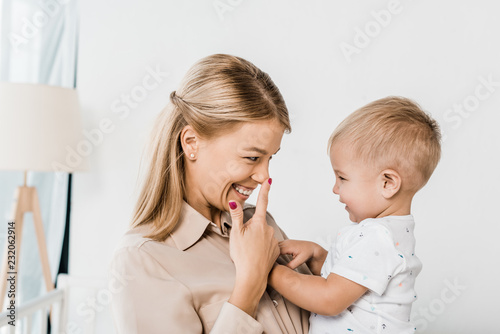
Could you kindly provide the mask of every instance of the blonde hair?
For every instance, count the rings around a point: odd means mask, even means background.
[[[334,143],[341,142],[349,148],[356,158],[382,169],[390,168],[400,173],[403,180],[402,187],[416,192],[426,184],[440,160],[441,152],[441,136],[438,123],[430,116],[422,110],[418,104],[408,98],[390,96],[370,103],[355,111],[340,123],[331,136],[328,143],[328,154]]]
[[[132,224],[133,227],[146,224],[153,224],[153,231],[148,237],[158,241],[164,241],[179,222],[185,191],[184,174],[185,176],[184,154],[180,141],[180,135],[183,128],[189,124],[201,137],[209,139],[232,130],[236,125],[243,122],[276,119],[282,124],[285,131],[290,133],[291,127],[287,108],[280,92],[267,73],[263,72],[250,62],[238,57],[221,54],[215,54],[202,59],[192,66],[183,79],[178,90],[170,93],[170,102],[160,114],[152,133],[149,167],[145,176],[145,180],[135,208]]]

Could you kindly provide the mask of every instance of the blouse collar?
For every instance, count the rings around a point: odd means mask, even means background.
[[[177,248],[183,251],[187,249],[193,245],[202,237],[206,230],[211,224],[215,225],[200,213],[190,206],[187,202],[183,201],[180,218],[177,225],[171,233],[171,236]],[[221,215],[221,230],[216,226],[213,227],[220,235],[228,237],[232,223],[230,214],[224,211]]]

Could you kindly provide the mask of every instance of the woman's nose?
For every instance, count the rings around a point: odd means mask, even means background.
[[[261,163],[257,165],[252,176],[252,178],[260,184],[269,178],[269,162],[261,162]]]

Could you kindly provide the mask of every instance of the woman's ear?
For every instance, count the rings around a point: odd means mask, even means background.
[[[389,199],[398,193],[401,187],[401,178],[398,172],[394,170],[390,169],[385,169],[387,170],[382,171],[380,175],[381,179],[381,191],[382,195],[385,199]]]
[[[190,125],[186,125],[181,131],[180,140],[182,147],[186,157],[190,160],[196,160],[199,147],[199,136]]]

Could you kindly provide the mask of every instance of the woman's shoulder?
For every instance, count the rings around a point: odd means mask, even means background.
[[[144,226],[139,226],[129,229],[120,239],[118,243],[115,248],[115,252],[122,250],[122,249],[133,248],[140,249],[146,242],[153,240],[144,236],[148,234],[149,229],[148,226],[142,225]]]
[[[155,258],[172,248],[171,241],[167,240],[160,242],[156,241],[146,236],[152,232],[151,225],[140,225],[132,228],[125,233],[120,239],[114,249],[113,255],[113,259],[121,257],[129,258],[131,261],[133,258],[142,259],[145,257]],[[162,248],[160,252],[157,249],[158,247]]]
[[[165,271],[168,266],[168,259],[172,258],[177,249],[171,243],[168,239],[162,242],[146,237],[151,231],[151,226],[145,225],[132,228],[123,235],[115,247],[110,263],[110,267],[119,272],[129,272],[144,271],[156,275],[160,272],[164,275],[168,275]]]

